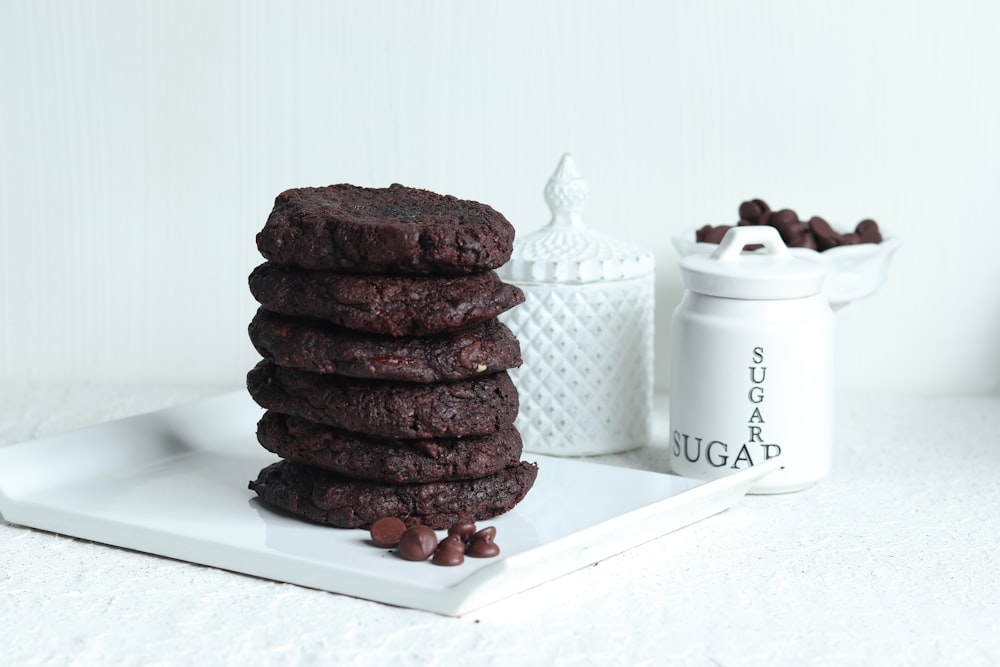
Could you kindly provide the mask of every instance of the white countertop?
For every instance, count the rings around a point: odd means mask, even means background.
[[[770,665],[837,664],[996,665],[1000,656],[1000,396],[927,398],[843,394],[838,397],[835,467],[830,477],[809,491],[777,496],[749,496],[730,510],[579,571],[458,618],[393,607],[78,540],[0,522],[0,663],[13,665],[364,664],[419,665],[597,664]],[[212,395],[234,387],[53,385],[0,383],[0,446]],[[666,469],[666,397],[658,403],[655,447],[607,459],[627,466]]]

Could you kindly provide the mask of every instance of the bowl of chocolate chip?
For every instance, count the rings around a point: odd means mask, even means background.
[[[885,282],[891,258],[901,245],[901,241],[884,235],[875,221],[870,219],[861,220],[850,232],[838,225],[836,227],[817,215],[803,221],[791,208],[774,211],[761,198],[742,202],[739,208],[739,220],[736,224],[706,225],[673,237],[674,246],[682,257],[694,253],[713,253],[730,226],[767,225],[775,227],[793,255],[825,264],[829,270],[822,289],[834,311],[853,301],[876,293]]]

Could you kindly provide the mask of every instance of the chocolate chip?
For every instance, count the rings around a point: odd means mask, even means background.
[[[770,224],[780,229],[781,227],[793,225],[799,225],[799,219],[797,214],[792,209],[781,209],[780,211],[774,212],[770,218]]]
[[[727,225],[714,226],[706,225],[696,231],[696,242],[712,243],[716,244],[720,243],[722,239],[731,226]]]
[[[422,561],[428,559],[434,552],[438,544],[438,540],[434,531],[427,526],[418,524],[408,528],[402,533],[396,550],[403,559],[414,561]]]
[[[798,240],[805,232],[805,227],[795,212],[789,209],[783,209],[771,214],[768,224],[776,228],[786,245],[795,245]]]
[[[443,566],[456,566],[464,563],[464,555],[466,551],[466,546],[462,538],[456,534],[451,534],[440,542],[434,552],[432,559],[432,563]]]
[[[739,208],[739,214],[741,222],[744,221],[750,225],[762,224],[761,217],[766,213],[771,212],[768,206],[763,200],[757,199],[742,202]]]
[[[881,243],[883,239],[878,226],[876,222],[870,219],[866,219],[859,223],[855,230],[863,243]]]
[[[406,529],[405,523],[400,519],[396,517],[389,516],[380,518],[373,523],[370,529],[370,536],[372,541],[376,546],[386,548],[395,547],[399,542],[402,535]]]
[[[823,251],[836,246],[840,245],[840,237],[825,220],[817,216],[813,216],[809,222],[809,227],[813,234],[819,251]]]
[[[452,525],[448,530],[448,536],[457,535],[461,539],[463,543],[467,542],[476,532],[476,524],[472,521],[461,521]]]
[[[494,543],[496,532],[495,527],[489,526],[479,531],[473,535],[466,550],[466,554],[471,557],[482,558],[494,557],[500,553],[500,547]]]
[[[457,566],[463,564],[465,559],[464,552],[453,548],[438,548],[435,552],[432,559],[433,564],[441,566]]]

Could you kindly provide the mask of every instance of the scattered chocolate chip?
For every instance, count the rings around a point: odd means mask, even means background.
[[[443,549],[439,548],[434,554],[432,558],[432,563],[441,566],[457,566],[463,564],[465,559],[464,552],[454,549],[447,548]]]
[[[461,535],[457,534],[450,534],[443,539],[439,545],[439,546],[443,545],[452,548],[460,549],[463,553],[466,549],[466,540]]]
[[[424,525],[418,524],[408,528],[402,533],[396,550],[403,559],[414,561],[420,561],[427,560],[434,552],[438,544],[437,536],[432,529]]]
[[[493,540],[495,537],[497,532],[495,526],[488,526],[476,532],[473,536],[473,538]]]
[[[457,535],[461,539],[463,543],[468,541],[476,532],[476,524],[472,521],[461,521],[452,525],[448,530],[448,536]]]
[[[489,526],[479,531],[473,535],[469,543],[466,553],[469,557],[483,558],[494,557],[500,553],[500,547],[494,543],[496,531],[495,527]]]
[[[443,566],[456,566],[464,563],[464,557],[466,550],[466,546],[462,538],[456,534],[451,534],[439,543],[433,554],[432,563]]]
[[[474,522],[469,520],[456,522],[448,529],[448,535],[439,542],[435,531],[429,527],[421,524],[416,524],[407,528],[402,520],[396,517],[383,517],[373,523],[370,529],[372,543],[381,547],[395,546],[398,555],[406,560],[423,561],[430,559],[433,564],[444,566],[455,566],[463,564],[466,555],[479,558],[497,557],[501,549],[495,543],[496,527],[490,526],[477,531]]]
[[[370,529],[370,534],[371,540],[376,546],[386,548],[395,547],[399,542],[401,536],[406,529],[405,523],[397,517],[388,516],[379,519],[373,523]]]

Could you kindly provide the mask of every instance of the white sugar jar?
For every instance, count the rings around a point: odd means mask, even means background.
[[[754,493],[779,493],[805,489],[824,477],[831,467],[833,428],[833,357],[834,315],[822,292],[826,266],[792,256],[775,228],[766,226],[732,227],[712,254],[690,254],[681,260],[681,279],[686,291],[672,319],[670,393],[670,463],[675,474],[702,479],[715,479],[778,456],[783,467],[766,476],[750,490]],[[763,245],[757,252],[743,252],[746,245]]]
[[[497,271],[504,280],[523,288],[527,302],[500,317],[520,340],[524,365],[510,372],[520,396],[520,411],[516,424],[521,433],[526,451],[561,456],[581,456],[622,452],[642,446],[650,440],[653,383],[654,257],[649,251],[586,228],[581,217],[587,194],[587,184],[576,172],[571,156],[565,154],[543,191],[553,218],[543,229],[516,239],[511,260]]]

